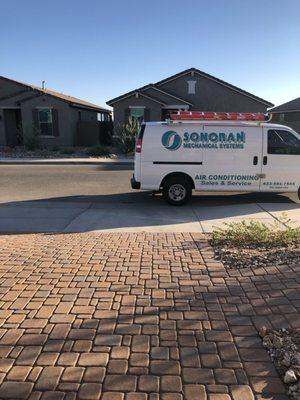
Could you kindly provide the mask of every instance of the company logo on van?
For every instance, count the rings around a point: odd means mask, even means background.
[[[178,150],[182,144],[184,148],[191,149],[204,149],[202,148],[211,149],[243,149],[246,141],[246,135],[243,131],[224,133],[226,132],[184,132],[183,139],[179,134],[174,131],[168,131],[163,134],[161,141],[164,147],[169,150]]]
[[[178,149],[181,146],[182,142],[182,138],[174,131],[168,131],[163,134],[161,141],[163,145],[166,149],[171,150],[173,151]]]

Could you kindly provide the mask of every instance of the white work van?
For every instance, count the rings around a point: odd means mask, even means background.
[[[142,124],[136,142],[134,174],[131,180],[132,188],[156,191],[162,191],[164,197],[171,205],[182,205],[190,199],[193,190],[223,192],[227,191],[244,192],[299,192],[300,184],[300,135],[288,127],[263,121],[232,120],[229,115],[228,120],[189,120],[178,117],[176,121],[156,122],[149,122]]]

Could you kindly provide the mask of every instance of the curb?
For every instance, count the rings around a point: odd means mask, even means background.
[[[65,160],[67,161],[61,160],[0,160],[0,165],[132,165],[134,164],[134,160],[121,160],[111,161],[99,160],[100,161],[92,160],[93,161],[86,160]]]

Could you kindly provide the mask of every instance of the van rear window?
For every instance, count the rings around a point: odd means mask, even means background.
[[[145,124],[142,124],[138,133],[137,138],[137,139],[142,140],[143,138],[144,133],[145,129]]]

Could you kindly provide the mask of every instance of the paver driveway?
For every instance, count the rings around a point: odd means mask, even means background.
[[[257,334],[257,327],[264,323],[272,327],[300,327],[299,312],[300,302],[299,279],[299,266],[292,268],[286,266],[238,270],[226,270],[222,264],[214,260],[205,237],[198,234],[111,234],[24,235],[0,237],[0,357],[0,398],[33,399],[178,400],[213,400],[284,399],[284,388]]]

